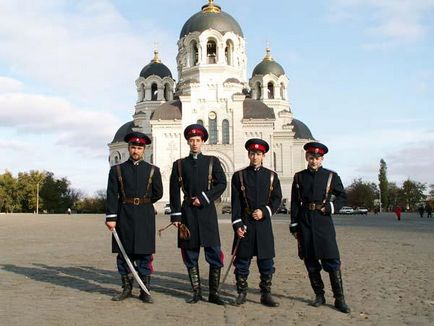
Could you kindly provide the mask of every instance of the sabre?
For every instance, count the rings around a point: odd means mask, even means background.
[[[142,280],[141,280],[134,267],[127,255],[119,237],[115,229],[112,229],[112,233],[124,258],[127,263],[127,264],[135,279],[143,291],[149,295],[150,295],[150,292],[146,287]]]

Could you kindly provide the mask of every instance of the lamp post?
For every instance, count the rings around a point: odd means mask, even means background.
[[[380,183],[379,192],[379,211],[381,214],[382,210],[382,206],[381,193],[381,185]]]
[[[42,181],[38,181],[36,185],[36,214],[39,214],[39,183]]]

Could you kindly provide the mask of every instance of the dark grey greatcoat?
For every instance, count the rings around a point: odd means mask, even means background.
[[[338,211],[346,203],[346,194],[340,178],[335,172],[320,167],[316,172],[309,169],[302,170],[295,175],[292,187],[291,200],[291,226],[297,223],[301,237],[299,247],[299,254],[300,258],[321,259],[326,259],[339,258],[339,252],[336,240],[336,234],[331,214]],[[328,196],[324,205],[325,209],[325,214],[317,210],[312,211],[308,210],[308,203],[314,203],[321,204],[326,196],[326,188],[330,172],[333,174],[330,190],[332,196]],[[297,180],[298,181],[300,193],[297,188]]]
[[[182,159],[182,174],[183,182],[187,197],[185,199],[179,182],[178,161],[174,162],[170,179],[170,190],[171,222],[181,222],[187,226],[190,231],[191,235],[189,240],[181,240],[178,235],[178,247],[186,249],[196,249],[202,247],[220,246],[220,240],[216,210],[214,201],[220,197],[226,188],[226,178],[220,162],[217,157],[213,157],[212,180],[211,189],[208,190],[208,181],[209,167],[211,156],[199,154],[195,160],[192,155]],[[201,203],[200,207],[191,206],[191,197],[198,197]]]
[[[155,254],[155,210],[153,204],[161,198],[163,194],[163,189],[160,172],[158,167],[154,166],[154,173],[152,179],[152,184],[147,195],[151,199],[151,203],[141,205],[127,204],[122,203],[121,188],[117,176],[116,167],[114,166],[110,169],[107,190],[107,200],[106,219],[109,221],[116,221],[116,229],[119,236],[125,249],[128,254]],[[120,164],[126,198],[140,198],[144,197],[147,187],[152,165],[142,160],[137,165],[130,159],[125,162]],[[119,249],[114,239],[112,241],[112,251],[118,253]]]
[[[232,178],[232,193],[231,197],[232,205],[232,223],[235,232],[240,227],[247,226],[247,232],[240,242],[237,256],[241,258],[249,258],[256,256],[260,259],[271,258],[275,257],[274,239],[271,220],[272,215],[275,213],[281,204],[282,196],[280,182],[276,173],[266,168],[261,167],[257,170],[250,166],[242,170],[244,183],[248,205],[251,212],[259,208],[263,213],[263,219],[259,220],[254,220],[252,216],[245,211],[247,205],[242,192],[239,171],[235,172]],[[271,173],[274,173],[273,188],[270,196],[270,191]],[[237,240],[237,234],[235,233],[233,251]]]

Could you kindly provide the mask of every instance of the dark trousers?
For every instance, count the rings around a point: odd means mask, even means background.
[[[211,267],[218,268],[223,268],[224,255],[222,251],[220,246],[213,246],[211,247],[204,247],[205,257],[206,260]],[[187,268],[190,268],[198,266],[198,262],[200,250],[200,248],[195,249],[181,249],[182,258]]]
[[[128,256],[132,263],[136,262],[137,269],[139,274],[145,276],[151,275],[155,271],[152,264],[153,260],[153,254],[133,254]],[[117,261],[116,259],[118,271],[122,275],[126,275],[130,273],[130,270],[125,260],[121,254],[117,254]]]
[[[337,258],[333,259],[323,259],[319,260],[315,259],[309,259],[305,258],[304,261],[306,267],[309,273],[321,271],[322,267],[326,272],[338,271],[340,269],[340,265],[341,265],[340,259]]]
[[[237,275],[246,276],[246,278],[249,274],[249,270],[252,258],[252,257],[248,258],[244,258],[236,257],[234,261],[235,271],[233,272]],[[274,272],[274,262],[273,258],[267,258],[265,259],[257,259],[257,264],[260,274],[268,275],[272,275]]]

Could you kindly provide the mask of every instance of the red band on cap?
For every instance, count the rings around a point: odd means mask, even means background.
[[[323,155],[324,155],[325,151],[323,149],[316,147],[308,147],[306,151],[312,153]]]
[[[143,138],[134,137],[130,139],[129,142],[130,143],[145,145],[145,139]]]
[[[198,136],[202,138],[204,137],[204,134],[202,130],[200,129],[192,129],[188,132],[188,136],[189,138],[192,137]]]
[[[260,144],[250,144],[249,147],[249,151],[261,151],[265,153],[266,151],[266,150],[265,146],[264,146]]]

